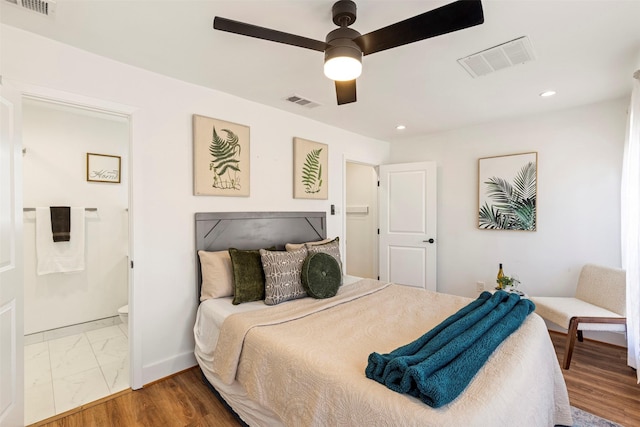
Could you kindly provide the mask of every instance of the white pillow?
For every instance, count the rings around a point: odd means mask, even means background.
[[[232,265],[230,256],[228,251],[209,252],[201,250],[197,252],[200,258],[202,277],[202,281],[200,301],[208,299],[226,297],[234,295],[234,285]]]

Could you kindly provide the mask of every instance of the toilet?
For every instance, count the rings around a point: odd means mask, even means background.
[[[123,306],[118,309],[118,314],[123,324],[128,324],[128,305],[124,305],[126,306]]]

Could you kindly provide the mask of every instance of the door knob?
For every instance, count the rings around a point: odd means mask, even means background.
[[[436,241],[432,238],[431,238],[427,240],[423,240],[423,242],[426,242],[432,244]]]

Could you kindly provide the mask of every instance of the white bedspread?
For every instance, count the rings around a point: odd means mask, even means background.
[[[387,286],[374,280],[364,280],[340,291],[335,302],[304,299],[294,304],[229,316],[224,322],[213,361],[196,350],[196,355],[205,372],[213,370],[224,382],[242,386],[248,398],[275,414],[285,425],[294,426],[382,426],[535,426],[572,425],[567,392],[554,350],[542,318],[532,313],[522,326],[501,345],[459,398],[443,408],[433,409],[412,397],[394,392],[364,376],[368,355],[374,351],[385,353],[413,340],[468,303],[469,299],[395,285]],[[309,306],[307,311],[294,306]],[[353,296],[356,291],[364,295]]]

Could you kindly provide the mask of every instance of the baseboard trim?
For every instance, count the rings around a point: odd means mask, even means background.
[[[193,367],[198,365],[193,352],[187,352],[147,365],[143,366],[142,373],[143,387],[152,383]]]

